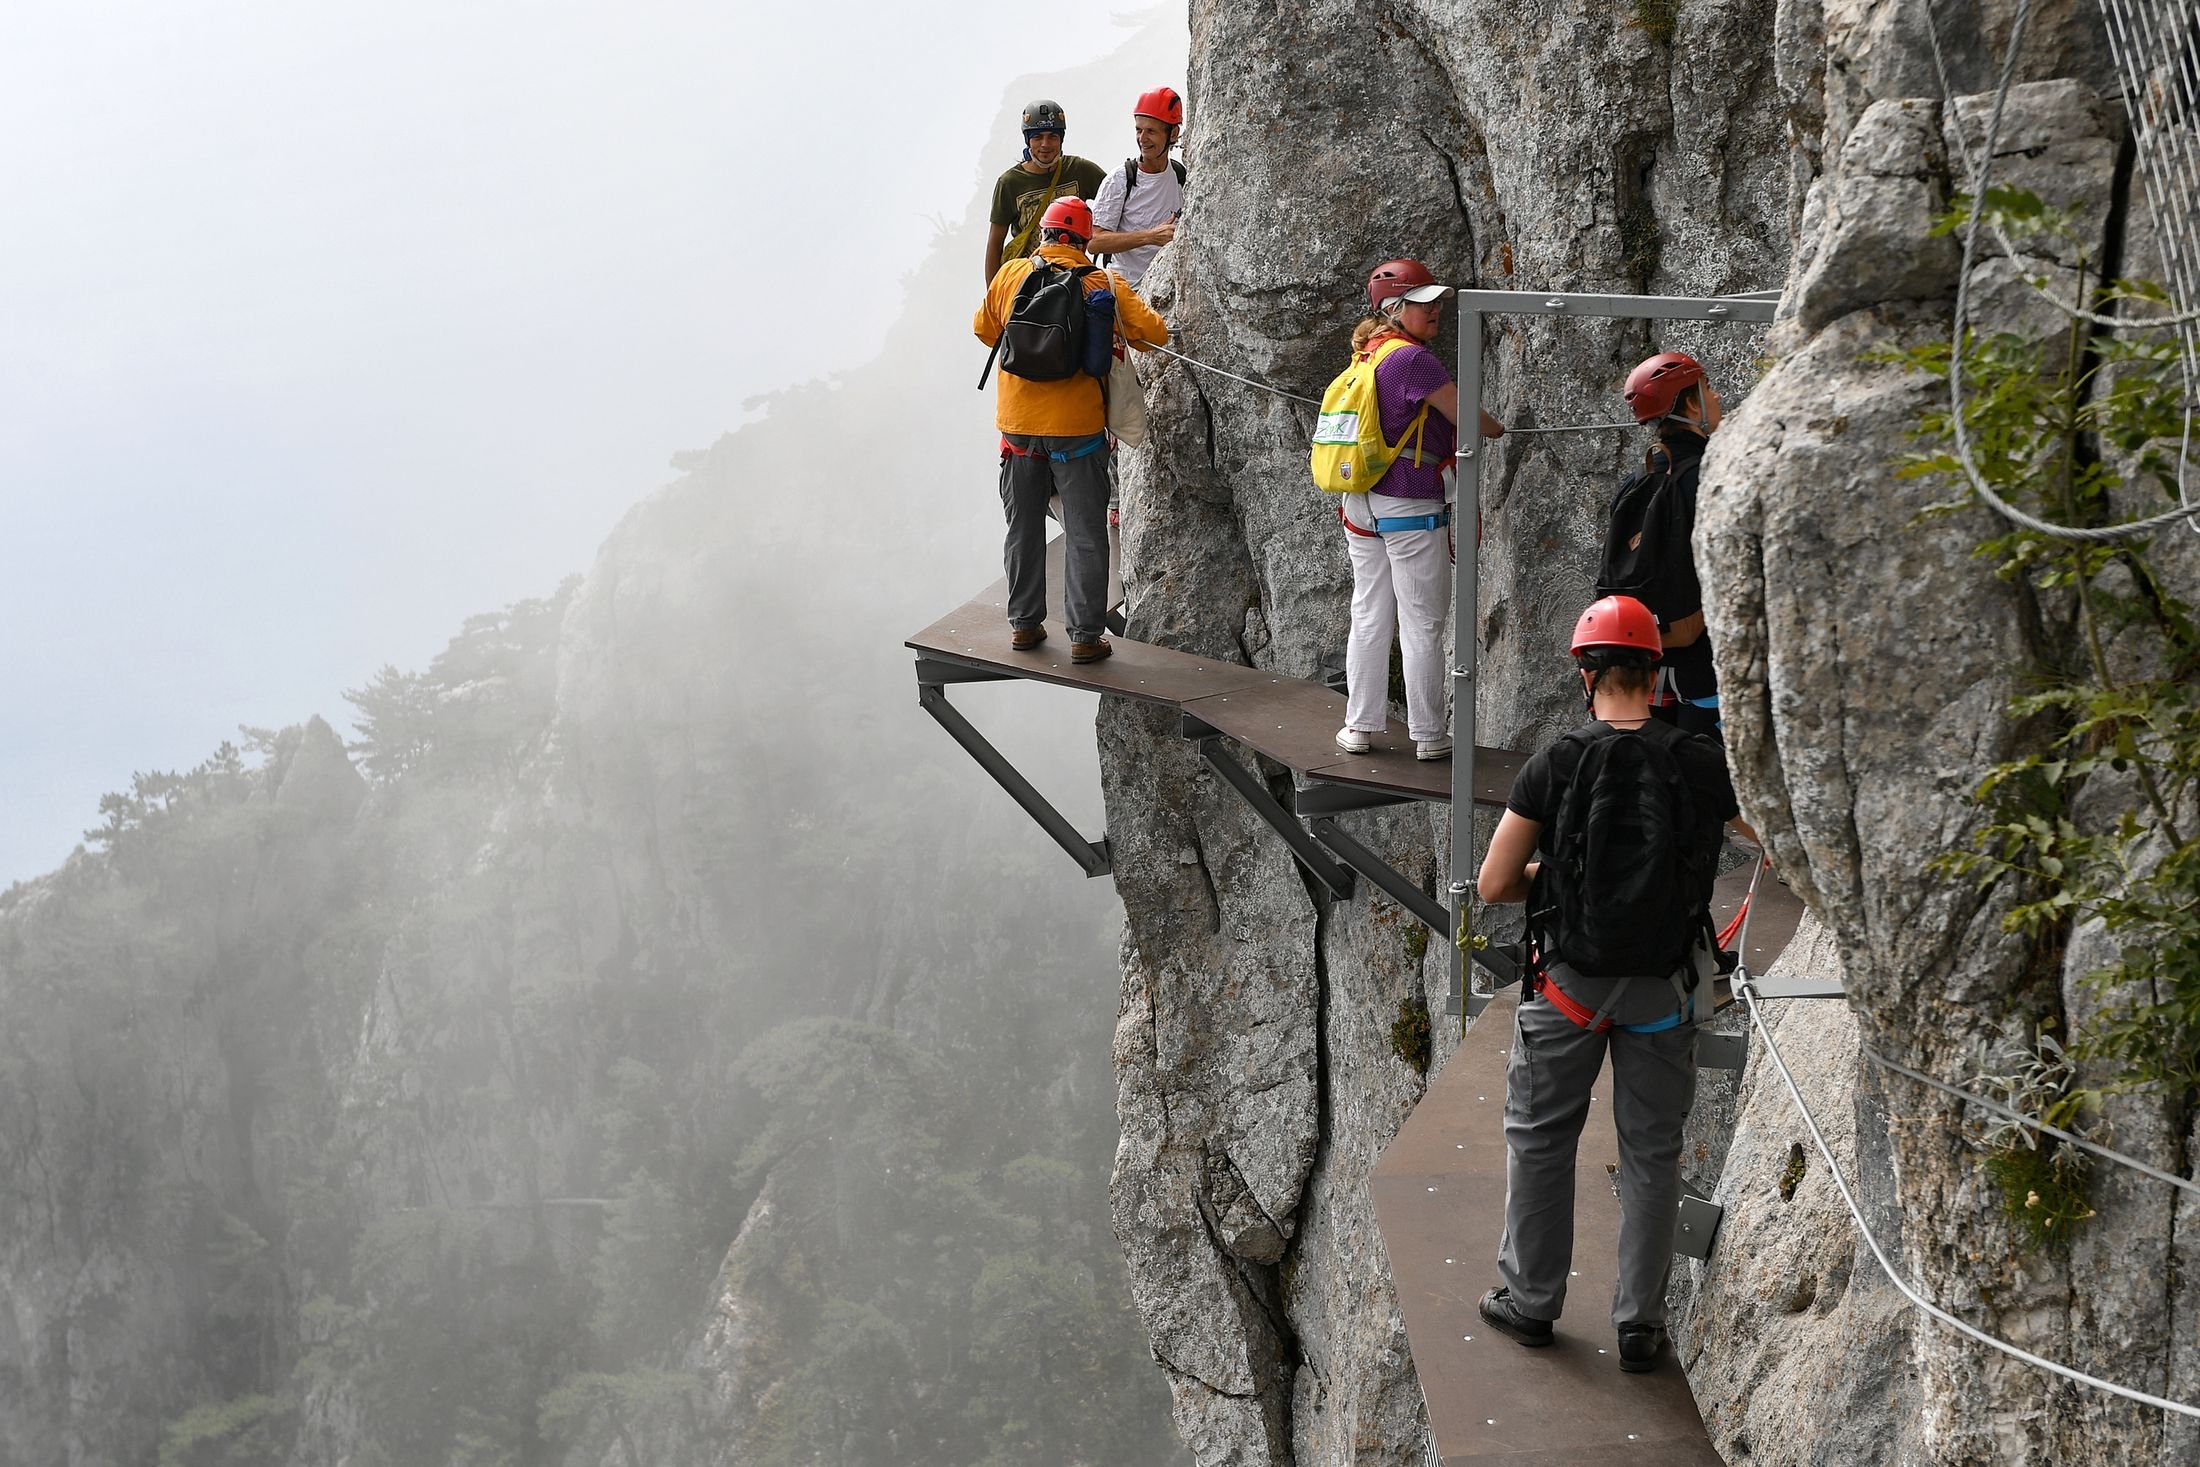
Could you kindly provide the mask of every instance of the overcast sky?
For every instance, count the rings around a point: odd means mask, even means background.
[[[385,662],[424,666],[466,615],[549,590],[588,560],[626,505],[669,478],[668,458],[740,424],[745,398],[873,356],[893,313],[900,270],[1009,158],[980,160],[1014,79],[1097,58],[1127,34],[1106,15],[984,0],[938,5],[396,0],[301,5],[263,0],[15,0],[0,50],[0,195],[7,212],[0,303],[0,885],[57,865],[133,770],[195,764],[242,723],[281,726],[318,711],[344,727],[340,695]],[[1129,149],[1124,138],[1072,121],[1071,147],[1106,159]]]

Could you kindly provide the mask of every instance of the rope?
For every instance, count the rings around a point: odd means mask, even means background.
[[[1582,432],[1636,428],[1640,425],[1633,421],[1584,424],[1578,425],[1505,427],[1505,436],[1533,434]]]
[[[2200,535],[2200,506],[2191,503],[2184,481],[2185,457],[2190,448],[2191,414],[2187,415],[2180,463],[2179,508],[2123,524],[2101,527],[2064,527],[2033,516],[2002,499],[1987,485],[1974,459],[1964,419],[1961,382],[1970,284],[1982,213],[2007,100],[2012,85],[2031,8],[2031,0],[2019,0],[2012,23],[2008,48],[1973,184],[1974,204],[1964,230],[1949,368],[1952,437],[1959,463],[1974,492],[2006,520],[2047,537],[2080,543],[2109,543],[2141,535],[2182,519]],[[1931,6],[1926,6],[1928,28],[1932,28]],[[1936,61],[1939,53],[1935,31]]]
[[[1877,1065],[2035,1131],[2044,1133],[2107,1160],[2199,1196],[2200,1184],[2176,1175],[2057,1127],[1989,1098],[1953,1085],[1895,1061],[1868,1044],[1864,1044],[1861,1051]]]
[[[1896,1270],[1862,1212],[1841,1169],[1760,1014],[1752,983],[1745,969],[1740,971],[1736,990],[1748,1009],[1749,1017],[1780,1074],[1859,1232],[1884,1273],[1910,1303],[1947,1327],[2004,1354],[2064,1378],[2142,1404],[2200,1420],[2200,1407],[2158,1396],[2094,1376],[2033,1353],[1981,1330],[1940,1307]],[[2022,30],[2022,5],[2016,29]]]

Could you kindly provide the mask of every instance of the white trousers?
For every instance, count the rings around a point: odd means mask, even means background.
[[[1442,639],[1450,605],[1452,570],[1449,528],[1367,535],[1344,529],[1354,574],[1351,628],[1347,651],[1347,727],[1376,734],[1386,727],[1389,661],[1394,626],[1400,638],[1410,737],[1424,742],[1447,735]],[[1371,529],[1376,517],[1419,517],[1442,510],[1438,501],[1400,498],[1376,493],[1342,495],[1344,513],[1354,526]]]

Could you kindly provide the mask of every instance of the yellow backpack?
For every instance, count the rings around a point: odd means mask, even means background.
[[[1377,366],[1393,351],[1414,343],[1396,335],[1377,344],[1370,352],[1355,353],[1352,363],[1331,382],[1324,395],[1312,439],[1311,468],[1314,481],[1322,491],[1334,493],[1366,492],[1379,481],[1411,440],[1414,464],[1421,464],[1421,442],[1430,405],[1425,402],[1396,444],[1384,441],[1375,382]]]

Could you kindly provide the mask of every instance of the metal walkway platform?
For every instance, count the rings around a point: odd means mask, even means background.
[[[922,658],[989,677],[1031,680],[1175,707],[1217,732],[1291,769],[1306,780],[1327,782],[1406,800],[1450,801],[1451,772],[1447,761],[1417,761],[1407,731],[1393,719],[1367,756],[1343,755],[1332,740],[1344,721],[1345,698],[1326,686],[1113,636],[1113,655],[1097,664],[1072,664],[1058,598],[1050,606],[1047,641],[1031,652],[1011,649],[1003,580],[906,641]],[[1504,750],[1476,750],[1476,801],[1501,806],[1523,757]],[[1060,539],[1049,548],[1049,596],[1057,598],[1063,582]]]
[[[1499,983],[1499,996],[1465,991],[1455,967],[1451,1005],[1481,1012],[1368,1178],[1432,1427],[1431,1467],[1464,1463],[1559,1467],[1623,1461],[1642,1467],[1718,1464],[1682,1371],[1670,1356],[1654,1374],[1620,1372],[1607,1313],[1615,1272],[1619,1206],[1610,1178],[1618,1156],[1609,1123],[1593,1112],[1578,1151],[1575,1275],[1555,1346],[1528,1352],[1483,1326],[1474,1306],[1493,1281],[1505,1190],[1504,1073],[1517,997],[1517,954],[1491,948],[1472,955]],[[1333,744],[1345,699],[1326,686],[1114,636],[1112,657],[1074,665],[1056,600],[1041,647],[1018,653],[1010,645],[1005,582],[998,582],[911,638],[921,703],[1090,876],[1110,871],[1107,840],[1087,841],[946,699],[950,684],[1018,679],[1126,697],[1178,710],[1182,733],[1284,840],[1307,870],[1339,897],[1351,893],[1354,873],[1373,882],[1449,943],[1449,911],[1336,825],[1337,814],[1383,804],[1453,799],[1451,767],[1415,760],[1406,731],[1392,721],[1366,756],[1343,755]],[[1804,908],[1782,884],[1760,882],[1741,957],[1751,974],[1763,974],[1793,936]],[[1474,750],[1474,802],[1501,806],[1524,759],[1509,750]],[[1227,737],[1294,771],[1291,810],[1220,745]],[[1718,1227],[1718,1208],[1695,1198],[1683,1203],[1681,1250],[1707,1257]],[[1722,927],[1745,899],[1753,862],[1719,878],[1712,909]],[[1738,1037],[1705,1033],[1698,1047],[1704,1065],[1739,1065],[1744,1051]],[[1837,996],[1835,985],[1759,981],[1762,997]],[[1064,585],[1059,540],[1049,550],[1049,593]]]
[[[1609,1316],[1620,1214],[1612,1179],[1618,1150],[1608,1117],[1609,1069],[1600,1078],[1577,1156],[1574,1273],[1554,1346],[1531,1352],[1485,1326],[1476,1301],[1498,1281],[1495,1266],[1506,1188],[1502,1112],[1517,993],[1508,990],[1480,1013],[1369,1176],[1369,1187],[1429,1415],[1434,1444],[1429,1464],[1504,1464],[1514,1467],[1582,1467],[1618,1461],[1636,1467],[1716,1467],[1722,1460],[1709,1443],[1685,1375],[1670,1351],[1657,1372],[1634,1376],[1619,1371]],[[1757,892],[1745,960],[1752,974],[1763,972],[1793,937],[1803,906],[1786,888],[1767,880]],[[1721,878],[1713,913],[1723,926],[1747,887],[1747,867]],[[1714,1238],[1682,1238],[1682,1250],[1707,1255]]]

